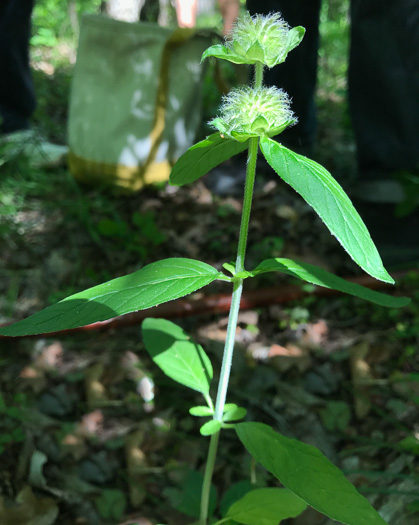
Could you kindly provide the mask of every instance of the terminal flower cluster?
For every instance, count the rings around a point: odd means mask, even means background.
[[[222,135],[243,142],[249,138],[264,135],[269,137],[280,133],[287,127],[297,122],[290,107],[290,101],[288,95],[282,90],[275,87],[268,87],[254,88],[246,87],[239,89],[233,89],[224,99],[220,111],[220,116],[211,121],[210,125],[219,130]]]
[[[204,59],[210,56],[226,59],[236,64],[253,64],[260,62],[270,68],[284,62],[289,52],[300,44],[306,30],[300,26],[292,28],[284,21],[278,13],[267,15],[258,15],[250,16],[248,13],[238,20],[231,33],[231,40],[226,41],[225,45],[215,45],[206,50],[202,58]]]

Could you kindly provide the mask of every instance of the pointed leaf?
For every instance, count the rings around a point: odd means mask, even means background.
[[[259,61],[260,62],[265,63],[265,52],[260,44],[257,39],[248,49],[245,56],[249,58],[249,62],[255,61]]]
[[[170,178],[170,183],[173,185],[181,186],[195,181],[226,160],[246,149],[247,144],[227,138],[222,138],[218,132],[211,135],[204,140],[196,144],[187,150],[178,160],[171,171]]]
[[[250,63],[245,58],[235,54],[235,53],[223,45],[222,44],[218,44],[210,47],[206,50],[204,52],[201,59],[201,62],[210,56],[221,59],[224,59],[237,64],[245,64]]]
[[[155,363],[161,368],[164,373],[172,379],[192,389],[200,392],[204,394],[208,394],[211,380],[213,376],[213,371],[211,363],[208,357],[201,346],[195,342],[177,325],[169,321],[162,319],[146,318],[142,324],[142,330],[143,340],[146,348]]]
[[[290,259],[280,258],[263,260],[253,271],[248,273],[252,276],[267,272],[278,271],[292,276],[313,284],[332,289],[355,296],[382,306],[396,308],[405,306],[410,303],[410,299],[405,297],[395,297],[371,290],[358,284],[352,283],[330,273],[323,269],[310,264],[295,261]]]
[[[382,525],[386,523],[367,501],[344,476],[342,472],[334,465],[316,448],[296,440],[281,435],[268,426],[260,423],[238,423],[236,427],[236,431],[241,441],[256,461],[260,463],[269,471],[280,480],[283,485],[312,507],[335,520],[348,525]]]
[[[289,32],[288,31],[287,46],[287,52],[289,52],[299,45],[301,42],[304,36],[306,31],[304,27],[300,26],[296,26],[296,27],[291,28]]]
[[[214,434],[220,430],[222,425],[221,421],[215,420],[211,420],[204,424],[200,429],[200,431],[201,435],[205,436],[209,436]]]
[[[128,313],[149,308],[168,301],[182,297],[197,290],[219,278],[225,280],[225,276],[214,268],[205,263],[190,259],[173,258],[152,263],[133,273],[94,287],[71,296],[23,320],[8,327],[0,329],[0,335],[11,336],[33,335],[75,328],[96,322],[103,321]]]
[[[239,500],[232,504],[227,513],[226,517],[233,519],[240,523],[248,525],[278,525],[282,520],[298,516],[305,510],[307,506],[305,502],[290,491],[282,488],[260,488],[248,492]]]
[[[282,179],[294,188],[318,214],[332,233],[358,265],[375,278],[391,283],[395,283],[384,268],[381,259],[366,227],[347,195],[326,169],[312,160],[291,151],[280,144],[266,137],[262,137],[260,143],[261,149],[267,161]]]

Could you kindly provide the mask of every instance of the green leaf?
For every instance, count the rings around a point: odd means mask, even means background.
[[[209,436],[214,434],[220,430],[222,425],[221,421],[215,420],[211,420],[204,424],[200,429],[200,431],[201,435],[205,436]]]
[[[223,422],[232,421],[236,421],[242,419],[246,416],[247,412],[246,408],[236,406],[227,410],[224,410],[223,416],[222,418]]]
[[[189,516],[196,518],[200,516],[200,506],[203,481],[203,474],[200,472],[191,470],[187,474],[181,485],[181,490],[175,489],[166,489],[165,493],[170,500],[171,505],[179,511]],[[211,484],[209,503],[209,515],[213,514],[216,506],[217,498],[217,492],[215,486]]]
[[[348,525],[382,525],[386,523],[367,501],[344,476],[342,472],[334,465],[316,448],[296,440],[281,435],[268,426],[260,423],[246,423],[236,424],[236,431],[243,444],[257,462],[261,463],[266,469],[279,479],[284,486],[314,508],[333,519]]]
[[[282,179],[293,187],[319,215],[331,232],[338,240],[356,263],[372,276],[385,282],[394,283],[394,281],[384,268],[381,259],[366,227],[347,195],[327,170],[315,162],[301,155],[295,153],[267,137],[262,137],[260,143],[261,149],[267,161]]]
[[[240,499],[247,493],[255,488],[249,480],[243,480],[230,485],[228,489],[224,495],[220,503],[220,512],[222,516],[226,515],[228,510],[232,504]]]
[[[409,435],[403,439],[398,443],[398,448],[414,455],[419,455],[419,440],[414,436],[413,435]]]
[[[219,278],[225,280],[226,276],[212,267],[205,263],[190,259],[172,258],[152,263],[133,273],[94,287],[71,296],[23,320],[8,327],[0,329],[0,335],[11,336],[33,335],[75,328],[96,322],[103,321],[128,313],[149,308],[168,301],[182,297],[197,290]]]
[[[229,509],[226,516],[240,523],[248,525],[276,525],[285,519],[295,517],[302,513],[307,507],[306,503],[287,489],[279,488],[260,488],[248,492],[239,500],[234,503]]]
[[[211,362],[201,346],[195,342],[177,325],[169,321],[162,319],[146,318],[142,324],[142,330],[143,340],[146,348],[153,360],[168,377],[192,389],[205,394],[209,394],[209,388],[213,373]]]
[[[294,49],[296,47],[300,44],[305,34],[305,28],[301,26],[297,26],[289,30],[288,35],[286,49],[287,47],[287,53]]]
[[[218,132],[211,135],[204,140],[196,144],[187,150],[178,160],[171,171],[170,178],[170,184],[180,186],[193,182],[226,160],[246,149],[247,144],[228,138],[222,138]]]
[[[250,64],[255,62],[249,61],[245,58],[235,54],[235,53],[221,44],[217,44],[210,47],[206,50],[204,52],[201,59],[201,62],[210,56],[221,59],[224,59],[237,64]]]
[[[352,283],[330,273],[323,269],[310,264],[295,261],[290,259],[282,258],[275,258],[262,261],[253,271],[248,273],[252,276],[267,272],[278,271],[284,273],[313,284],[328,288],[359,297],[363,299],[385,307],[403,307],[410,303],[410,299],[403,297],[395,297],[371,290],[358,284]]]
[[[207,406],[196,406],[189,409],[189,413],[193,416],[198,417],[206,417],[211,416],[214,414],[214,410]]]
[[[127,502],[125,494],[121,491],[116,489],[104,489],[101,493],[100,497],[96,498],[95,501],[96,506],[99,513],[102,518],[108,520],[120,520],[124,514]]]

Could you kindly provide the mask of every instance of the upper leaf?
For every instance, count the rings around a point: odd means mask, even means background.
[[[340,291],[341,292],[356,296],[382,306],[396,308],[405,306],[410,303],[410,299],[405,297],[395,297],[371,290],[358,284],[352,283],[330,273],[323,269],[310,264],[295,261],[290,259],[281,258],[263,260],[253,271],[247,273],[248,275],[253,276],[263,273],[277,271],[287,274],[313,284]]]
[[[162,319],[146,318],[142,324],[142,330],[143,340],[146,348],[153,360],[163,371],[168,376],[172,379],[192,389],[205,394],[209,393],[210,382],[213,376],[213,371],[210,360],[201,346],[195,342],[177,325],[167,320]]]
[[[226,516],[240,523],[248,525],[278,525],[282,520],[298,516],[305,510],[307,506],[305,502],[290,491],[282,488],[260,488],[248,492],[240,499],[231,505]]]
[[[316,448],[296,440],[281,435],[268,426],[260,423],[238,423],[236,427],[236,431],[241,441],[256,461],[261,463],[264,467],[280,480],[282,484],[311,506],[335,520],[348,525],[382,525],[386,523],[367,501],[344,476],[342,472],[334,465]]]
[[[189,148],[178,160],[172,169],[169,180],[172,185],[181,186],[193,182],[226,160],[246,149],[247,143],[221,137],[220,133],[214,133],[202,141]]]
[[[217,58],[225,59],[231,62],[238,64],[247,64],[248,60],[244,57],[238,55],[232,51],[221,44],[217,44],[209,47],[208,49],[204,51],[203,55],[201,60],[203,61],[210,56]]]
[[[149,308],[168,301],[182,297],[199,289],[217,279],[225,280],[226,276],[208,264],[190,259],[172,258],[152,263],[133,273],[110,281],[73,295],[31,316],[8,327],[0,329],[0,335],[13,336],[34,335],[70,329],[105,320],[128,313]]]
[[[384,267],[378,252],[364,223],[345,192],[326,169],[312,160],[291,151],[280,144],[266,137],[262,137],[260,143],[261,149],[267,161],[283,180],[292,186],[318,214],[332,233],[358,265],[375,278],[390,283],[395,283]]]

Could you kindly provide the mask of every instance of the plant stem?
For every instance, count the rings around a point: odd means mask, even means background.
[[[243,288],[243,279],[236,279],[234,283],[225,344],[214,415],[215,420],[222,421],[230,374],[233,356],[235,339],[240,302]],[[251,137],[249,141],[245,188],[237,254],[235,269],[236,273],[244,271],[244,265],[252,200],[256,170],[256,164],[259,145],[259,137]],[[201,495],[200,525],[207,525],[210,490],[220,433],[219,431],[211,436]],[[255,66],[255,87],[261,87],[263,79],[263,63],[257,62]]]
[[[256,62],[255,65],[255,74],[254,87],[259,89],[262,85],[263,79],[263,70],[264,66],[262,62]]]
[[[214,415],[215,420],[222,421],[233,356],[237,322],[243,286],[243,279],[237,279],[234,284],[225,344]],[[236,263],[236,273],[243,271],[246,249],[251,207],[253,194],[259,138],[249,138],[249,146],[244,197]],[[200,525],[207,525],[210,489],[220,432],[211,435],[210,445],[207,460],[202,490],[201,503]]]
[[[211,484],[217,450],[219,441],[220,431],[211,436],[204,477],[202,489],[201,501],[200,514],[200,525],[207,525],[210,495]]]

